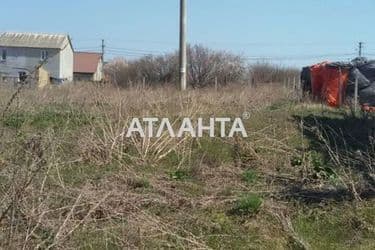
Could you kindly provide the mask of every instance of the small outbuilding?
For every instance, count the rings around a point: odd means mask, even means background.
[[[103,77],[103,64],[102,55],[101,53],[87,52],[75,52],[74,55],[74,80],[77,81],[90,81],[97,82],[102,81]]]
[[[304,92],[305,91],[311,92],[312,95],[321,99],[327,102],[327,104],[333,107],[340,107],[345,100],[345,97],[352,97],[355,95],[356,83],[357,85],[359,103],[364,106],[375,107],[375,60],[368,60],[365,58],[361,57],[355,59],[350,62],[324,62],[303,68],[301,75],[301,81]]]

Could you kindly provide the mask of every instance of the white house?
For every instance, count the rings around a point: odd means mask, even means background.
[[[48,73],[51,80],[57,82],[73,81],[74,52],[70,37],[67,35],[53,35],[45,34],[23,33],[13,33],[8,32],[0,34],[0,76],[4,79],[10,78],[17,79],[25,75],[32,74],[38,67],[42,66]]]

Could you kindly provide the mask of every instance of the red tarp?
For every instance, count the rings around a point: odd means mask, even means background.
[[[345,96],[346,88],[349,76],[349,70],[345,69],[335,66],[331,66],[326,62],[325,62],[311,66],[311,74],[312,94],[323,99],[327,101],[328,105],[334,107],[339,107],[344,100]]]

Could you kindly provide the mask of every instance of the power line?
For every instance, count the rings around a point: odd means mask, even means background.
[[[200,44],[222,45],[229,45],[247,47],[308,47],[323,46],[325,47],[331,45],[343,47],[348,47],[348,46],[353,43],[345,43],[337,44],[339,43],[308,42],[283,42],[279,43],[269,42],[235,42],[215,41],[194,41],[195,43]]]
[[[101,48],[98,46],[96,47],[83,47],[75,48],[75,50],[98,50]]]
[[[303,59],[301,60],[309,59],[322,58],[335,57],[339,57],[354,56],[357,54],[353,53],[348,53],[344,54],[331,54],[311,55],[294,55],[286,56],[288,55],[282,56],[245,56],[246,59],[253,60],[265,59],[272,60],[290,60]]]
[[[146,40],[127,40],[119,39],[115,39],[115,40],[120,42],[123,43],[138,43],[136,44],[140,43],[153,44],[158,44],[171,45],[175,45],[175,42],[171,41],[162,41]]]
[[[154,54],[146,54],[134,52],[119,52],[110,50],[106,50],[106,54],[115,55],[119,55],[124,56],[124,55],[128,56],[128,55],[141,57],[148,56],[158,56]]]
[[[160,54],[167,53],[169,53],[164,51],[148,50],[132,49],[127,48],[123,48],[113,47],[110,46],[106,48],[116,51],[123,51],[127,52],[128,51],[144,53],[149,54],[158,53]]]
[[[108,49],[105,51],[115,54],[130,54],[142,56],[151,56],[149,55],[155,56],[160,54],[146,53],[137,52],[135,51],[136,52],[130,51],[118,51],[110,49]]]
[[[354,56],[357,54],[353,53],[333,53],[331,54],[326,54],[296,55],[289,55],[271,56],[263,55],[245,56],[246,58],[251,59],[297,59],[301,58],[302,59],[310,58],[333,57]],[[149,50],[142,50],[138,49],[122,48],[116,47],[106,46],[106,51],[110,52],[114,54],[123,54],[146,55],[159,55],[163,54],[174,53],[174,51],[168,51],[170,52],[165,51]],[[93,47],[89,48],[79,48],[79,50],[88,50],[93,49],[98,50],[101,48],[99,47]]]
[[[338,60],[351,60],[347,57],[355,57],[358,53],[328,53],[326,54],[295,55],[243,55],[242,58],[249,61],[295,61],[299,60],[328,59],[333,60],[334,58]],[[166,54],[172,54],[176,51],[171,51],[149,50],[129,48],[120,47],[116,47],[104,45],[103,39],[101,46],[85,47],[76,48],[76,50],[82,51],[86,52],[93,51],[104,54],[104,47],[105,49],[105,53],[111,56],[120,56],[127,57],[138,58],[146,56],[158,56]],[[359,55],[375,56],[375,54],[369,53],[363,53],[363,42],[359,42]],[[251,45],[261,45],[259,44],[268,45],[272,45],[272,43],[251,43]],[[181,29],[183,24],[181,19]],[[314,43],[308,43],[311,44],[316,44]],[[184,67],[182,65],[181,69]]]
[[[357,54],[353,53],[349,53],[347,54],[333,54],[311,55],[293,55],[287,56],[289,55],[279,56],[243,56],[242,58],[246,60],[253,61],[260,61],[264,60],[275,61],[299,60],[321,59],[322,58],[334,58],[353,57]],[[142,57],[145,56],[157,56],[161,54],[156,54],[144,53],[128,51],[117,51],[109,49],[108,48],[107,53],[107,54],[111,55],[122,56]]]

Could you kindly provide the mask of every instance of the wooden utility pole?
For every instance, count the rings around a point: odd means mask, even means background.
[[[187,12],[186,0],[180,0],[180,54],[179,58],[180,62],[180,87],[182,91],[186,90],[187,84],[187,54],[186,37],[187,27],[186,29],[187,23],[187,16],[186,12]]]
[[[359,57],[362,57],[363,43],[364,42],[359,42]]]
[[[101,48],[101,58],[102,64],[101,68],[102,80],[103,82],[104,76],[104,59],[105,47],[105,43],[104,39],[102,39]]]
[[[102,39],[101,50],[101,58],[103,63],[104,63],[104,59],[105,47],[105,43],[104,39]]]

